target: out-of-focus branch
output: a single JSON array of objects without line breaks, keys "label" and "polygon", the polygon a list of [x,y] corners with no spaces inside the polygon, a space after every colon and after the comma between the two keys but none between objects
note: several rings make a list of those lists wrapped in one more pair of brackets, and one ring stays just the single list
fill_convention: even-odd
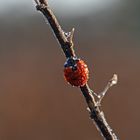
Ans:
[{"label": "out-of-focus branch", "polygon": [[[80,87],[82,93],[85,98],[86,101],[88,106],[88,111],[89,109],[91,119],[94,120],[97,127],[101,134],[105,140],[118,140],[117,136],[115,134],[108,124],[105,118],[103,113],[100,109],[100,107],[99,105],[105,94],[109,88],[117,82],[116,78],[117,76],[115,75],[108,83],[106,87],[102,93],[96,96],[99,98],[96,102],[93,92],[89,87],[88,84],[84,84],[86,85]],[[48,4],[47,0],[34,0],[36,3],[36,7],[45,17],[48,21],[59,43],[66,57],[67,58],[76,57],[73,47],[73,41],[74,27],[71,32],[67,33],[65,33],[62,29],[55,16],[49,7]]]}]

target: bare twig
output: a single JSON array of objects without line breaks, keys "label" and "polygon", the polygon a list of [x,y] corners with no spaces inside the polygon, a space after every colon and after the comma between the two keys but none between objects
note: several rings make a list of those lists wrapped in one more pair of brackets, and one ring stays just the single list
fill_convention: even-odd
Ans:
[{"label": "bare twig", "polygon": [[[94,97],[95,93],[93,94],[91,89],[89,88],[88,84],[84,84],[86,85],[80,87],[81,90],[83,95],[84,96],[88,106],[88,111],[89,109],[91,119],[94,120],[97,127],[101,134],[105,140],[118,140],[117,136],[115,134],[106,121],[106,120],[103,113],[100,109],[99,103],[101,103],[101,101],[105,95],[105,94],[109,88],[113,85],[117,83],[117,75],[114,75],[113,77],[108,83],[106,87],[103,92],[96,96],[99,98],[97,102]],[[73,41],[74,27],[70,33],[65,33],[62,29],[55,16],[49,7],[48,4],[47,0],[33,0],[35,1],[37,10],[39,10],[45,16],[49,23],[57,39],[60,44],[63,51],[66,57],[67,58],[76,57],[73,47]]]},{"label": "bare twig", "polygon": [[[64,53],[67,58],[70,57],[71,57],[75,56],[74,49],[73,51],[73,46],[72,37],[69,38],[71,38],[70,42],[68,39],[57,20],[55,16],[49,7],[47,1],[45,0],[38,0],[40,1],[35,0],[36,4],[37,4],[36,9],[37,7],[37,10],[41,11],[47,19],[50,25],[51,26],[54,33],[60,44],[62,49],[63,49]],[[73,30],[72,33],[73,35]]]},{"label": "bare twig", "polygon": [[99,106],[102,100],[106,94],[106,93],[109,89],[111,87],[116,84],[117,84],[118,80],[117,74],[114,74],[112,78],[110,79],[105,88],[102,92],[97,95],[98,94],[96,94],[99,99],[98,102]]}]

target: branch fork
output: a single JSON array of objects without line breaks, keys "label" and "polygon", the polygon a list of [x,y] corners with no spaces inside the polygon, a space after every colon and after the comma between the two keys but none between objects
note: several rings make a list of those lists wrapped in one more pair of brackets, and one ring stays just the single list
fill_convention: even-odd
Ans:
[{"label": "branch fork", "polygon": [[98,98],[97,103],[96,107],[97,106],[101,106],[101,102],[109,89],[114,85],[116,85],[118,81],[118,77],[117,74],[114,74],[113,76],[109,81],[102,92],[98,94],[97,94],[93,92],[94,95]]}]

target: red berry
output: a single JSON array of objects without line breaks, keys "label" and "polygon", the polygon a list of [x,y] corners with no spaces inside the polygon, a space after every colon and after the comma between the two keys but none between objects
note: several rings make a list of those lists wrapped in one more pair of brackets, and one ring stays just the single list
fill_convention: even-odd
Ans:
[{"label": "red berry", "polygon": [[89,76],[89,71],[87,66],[83,60],[77,59],[74,60],[75,59],[71,59],[74,61],[73,62],[69,64],[69,62],[68,61],[70,60],[67,60],[65,64],[64,72],[64,76],[67,82],[71,84],[73,86],[83,86],[87,83]]}]

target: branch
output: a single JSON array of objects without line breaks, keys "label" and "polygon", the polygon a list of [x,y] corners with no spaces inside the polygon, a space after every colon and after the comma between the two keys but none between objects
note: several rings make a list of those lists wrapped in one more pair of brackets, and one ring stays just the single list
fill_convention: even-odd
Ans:
[{"label": "branch", "polygon": [[[115,134],[111,128],[106,121],[106,120],[103,113],[100,109],[100,105],[101,101],[105,95],[105,94],[109,88],[113,85],[117,83],[117,75],[114,75],[114,76],[108,83],[106,87],[103,92],[98,95],[91,90],[88,85],[89,84],[82,85],[84,86],[80,86],[81,91],[87,103],[91,119],[94,120],[97,127],[101,134],[105,140],[118,140],[117,136]],[[63,51],[66,57],[67,58],[71,58],[76,57],[73,47],[74,42],[73,44],[74,27],[71,32],[67,33],[65,33],[62,29],[55,16],[49,7],[48,4],[47,0],[33,0],[35,1],[37,10],[39,10],[45,17],[48,21]],[[94,96],[95,94],[98,98],[98,100],[96,101]]]},{"label": "branch", "polygon": [[36,4],[37,4],[36,9],[37,7],[37,10],[41,11],[43,14],[47,19],[57,39],[61,46],[62,50],[63,50],[66,57],[69,58],[67,57],[71,57],[75,56],[75,54],[73,48],[73,44],[72,39],[74,30],[73,29],[70,36],[70,40],[69,42],[69,38],[68,40],[69,36],[65,35],[68,33],[65,33],[62,29],[55,16],[49,7],[47,1],[45,0],[41,0],[39,1],[35,0]]}]

